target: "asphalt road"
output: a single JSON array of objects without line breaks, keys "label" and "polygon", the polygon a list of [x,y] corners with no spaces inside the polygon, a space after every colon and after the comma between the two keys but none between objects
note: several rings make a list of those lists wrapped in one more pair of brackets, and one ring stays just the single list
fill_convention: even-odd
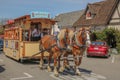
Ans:
[{"label": "asphalt road", "polygon": [[[49,72],[45,69],[46,70],[40,70],[38,66],[39,64],[39,62],[37,62],[27,61],[22,64],[5,56],[1,51],[0,54],[0,80],[120,80],[120,70],[119,72],[120,66],[120,55],[112,55],[111,57],[107,58],[93,58],[93,57],[91,58],[83,57],[82,63],[80,67],[80,70],[82,74],[81,76],[77,76],[75,75],[73,70],[72,69],[70,70],[66,70],[62,73],[60,73],[59,77],[55,77],[53,74],[53,72]],[[71,65],[72,67],[73,65],[73,61],[70,61]]]}]

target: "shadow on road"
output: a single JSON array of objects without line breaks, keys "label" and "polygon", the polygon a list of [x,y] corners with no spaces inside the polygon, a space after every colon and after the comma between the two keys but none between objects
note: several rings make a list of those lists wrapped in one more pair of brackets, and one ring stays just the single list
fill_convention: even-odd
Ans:
[{"label": "shadow on road", "polygon": [[26,61],[22,62],[23,65],[30,65],[39,64],[39,61],[28,60],[24,60]]},{"label": "shadow on road", "polygon": [[0,51],[0,55],[4,52]]},{"label": "shadow on road", "polygon": [[87,58],[91,58],[100,59],[107,59],[111,56],[108,57],[103,57],[105,56],[101,57],[103,56],[99,57],[101,56],[87,56]]},{"label": "shadow on road", "polygon": [[2,73],[4,71],[6,70],[1,66],[5,66],[4,65],[0,65],[0,73]]},{"label": "shadow on road", "polygon": [[[69,69],[65,69],[64,72],[60,72],[61,75],[73,75],[71,76],[76,75],[75,70],[71,65],[71,68]],[[92,72],[91,70],[83,69],[84,68],[79,68],[80,72],[86,74],[90,75]]]},{"label": "shadow on road", "polygon": [[[40,60],[24,60],[24,62],[22,62],[22,64],[27,65],[33,65],[31,64],[35,65],[33,64],[39,64],[40,62]],[[45,65],[46,64],[49,62],[45,59],[43,60]],[[53,62],[53,59],[50,61],[52,65]]]}]

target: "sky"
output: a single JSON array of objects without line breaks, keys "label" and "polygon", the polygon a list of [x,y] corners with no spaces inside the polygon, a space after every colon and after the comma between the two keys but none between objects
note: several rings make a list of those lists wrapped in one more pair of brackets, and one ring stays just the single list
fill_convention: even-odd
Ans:
[{"label": "sky", "polygon": [[101,1],[103,0],[0,0],[0,18],[15,18],[25,15],[30,14],[30,12],[34,11],[49,12],[51,16],[51,18],[53,18],[57,15],[63,13],[75,11],[85,9],[87,4],[90,3],[92,3]]}]

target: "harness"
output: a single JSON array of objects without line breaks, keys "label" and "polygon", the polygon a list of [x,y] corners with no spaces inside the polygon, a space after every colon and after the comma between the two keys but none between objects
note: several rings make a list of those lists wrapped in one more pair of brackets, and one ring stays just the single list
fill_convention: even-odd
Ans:
[{"label": "harness", "polygon": [[[80,48],[80,49],[85,47],[87,46],[80,43],[79,42],[77,38],[77,33],[79,31],[77,31],[73,33],[75,34],[74,35],[71,41],[73,41],[69,43],[72,43],[70,45],[74,46],[76,48]],[[86,40],[85,39],[85,41],[86,41]]]},{"label": "harness", "polygon": [[57,46],[58,46],[60,50],[66,50],[68,45],[67,43],[68,31],[67,29],[65,32],[65,34],[62,40],[63,40],[64,46],[65,47],[61,47],[60,45],[60,41],[57,34],[56,38]]}]

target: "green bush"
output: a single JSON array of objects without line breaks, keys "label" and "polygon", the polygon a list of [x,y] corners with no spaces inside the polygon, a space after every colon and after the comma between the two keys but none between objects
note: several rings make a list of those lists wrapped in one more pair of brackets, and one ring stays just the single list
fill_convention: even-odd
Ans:
[{"label": "green bush", "polygon": [[112,40],[110,39],[114,37],[115,37],[116,43],[115,41],[116,45],[116,48],[120,54],[120,31],[119,31],[115,29],[111,28],[109,29],[107,28],[102,31],[98,31],[93,33],[96,34],[97,38],[96,40],[100,40],[105,41],[109,44],[107,45],[110,45]]},{"label": "green bush", "polygon": [[118,53],[120,53],[120,43],[117,43],[116,50],[117,48]]},{"label": "green bush", "polygon": [[116,45],[116,47],[119,53],[120,53],[120,31],[116,30],[115,34],[116,38],[117,47]]},{"label": "green bush", "polygon": [[106,35],[104,31],[99,32],[101,31],[97,32],[98,31],[94,32],[96,35],[97,39],[95,40],[99,40],[106,41]]}]

